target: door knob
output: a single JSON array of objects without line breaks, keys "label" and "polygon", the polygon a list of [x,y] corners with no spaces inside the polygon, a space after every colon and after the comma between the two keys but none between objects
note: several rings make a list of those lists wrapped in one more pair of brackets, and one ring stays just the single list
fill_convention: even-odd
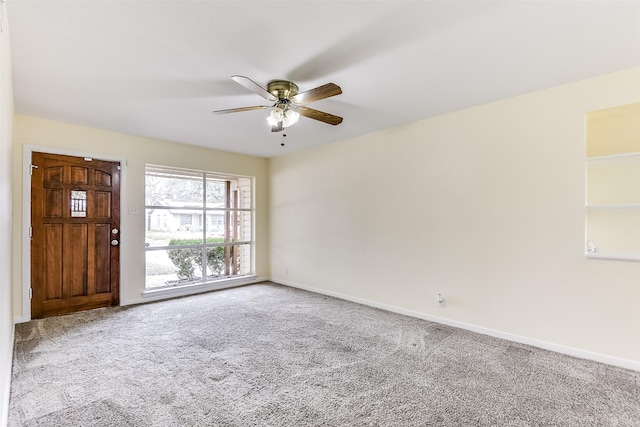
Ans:
[{"label": "door knob", "polygon": [[119,241],[115,239],[111,241],[111,245],[114,246],[118,246],[119,242]]}]

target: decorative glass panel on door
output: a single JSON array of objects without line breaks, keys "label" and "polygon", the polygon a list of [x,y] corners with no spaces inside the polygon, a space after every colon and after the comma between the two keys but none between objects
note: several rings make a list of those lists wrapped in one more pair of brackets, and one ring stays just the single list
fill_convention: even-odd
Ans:
[{"label": "decorative glass panel on door", "polygon": [[87,192],[80,190],[71,190],[71,217],[87,217],[86,207],[87,209]]}]

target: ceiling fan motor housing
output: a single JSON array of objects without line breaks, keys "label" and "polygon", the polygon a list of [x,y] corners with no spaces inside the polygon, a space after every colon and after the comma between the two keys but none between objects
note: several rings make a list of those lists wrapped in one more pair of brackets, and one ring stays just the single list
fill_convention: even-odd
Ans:
[{"label": "ceiling fan motor housing", "polygon": [[280,100],[289,100],[298,93],[298,88],[296,84],[292,82],[284,80],[274,80],[269,82],[267,87],[267,91]]}]

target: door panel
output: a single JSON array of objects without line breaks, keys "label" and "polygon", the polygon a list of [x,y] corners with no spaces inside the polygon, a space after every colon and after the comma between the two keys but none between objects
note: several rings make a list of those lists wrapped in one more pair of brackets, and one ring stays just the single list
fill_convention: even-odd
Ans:
[{"label": "door panel", "polygon": [[62,218],[62,209],[63,193],[61,189],[45,189],[45,217],[52,218]]},{"label": "door panel", "polygon": [[62,225],[56,224],[46,224],[44,236],[45,238],[45,255],[50,261],[41,266],[45,269],[45,274],[43,286],[45,290],[45,300],[61,299],[63,295],[62,291],[63,275],[62,258],[54,256],[57,253],[61,253],[63,248],[63,229]]},{"label": "door panel", "polygon": [[71,169],[71,183],[78,184],[88,184],[88,169],[83,167],[73,167],[73,166],[69,169]]},{"label": "door panel", "polygon": [[95,210],[92,215],[96,218],[105,218],[107,219],[111,217],[111,192],[95,191]]},{"label": "door panel", "polygon": [[88,239],[87,224],[70,224],[70,240],[73,244],[68,248],[71,254],[70,285],[70,297],[87,295],[87,263]]},{"label": "door panel", "polygon": [[32,164],[38,167],[33,169],[31,185],[32,211],[32,228],[31,263],[33,296],[31,302],[33,319],[94,308],[119,304],[119,245],[110,244],[114,239],[119,243],[120,233],[115,234],[111,231],[120,228],[119,163],[42,153],[32,153]]},{"label": "door panel", "polygon": [[[103,224],[96,225],[95,234],[95,244],[94,246],[96,249],[94,253],[95,276],[98,278],[107,278],[111,265],[110,250],[111,232],[111,228]],[[111,283],[107,280],[96,280],[95,293],[107,293],[111,292]]]}]

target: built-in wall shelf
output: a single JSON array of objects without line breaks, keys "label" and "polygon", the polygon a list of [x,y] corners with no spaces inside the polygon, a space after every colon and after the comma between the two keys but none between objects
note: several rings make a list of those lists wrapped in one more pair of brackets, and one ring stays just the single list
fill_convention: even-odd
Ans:
[{"label": "built-in wall shelf", "polygon": [[586,190],[585,212],[586,224],[585,256],[590,259],[640,261],[640,103],[587,113],[587,157],[585,162]]},{"label": "built-in wall shelf", "polygon": [[633,210],[640,209],[640,203],[636,204],[613,204],[591,205],[586,205],[586,209],[599,210]]},{"label": "built-in wall shelf", "polygon": [[640,262],[640,255],[632,253],[601,253],[597,252],[595,253],[585,253],[586,258],[591,259],[611,260],[630,261],[636,261]]},{"label": "built-in wall shelf", "polygon": [[588,157],[586,161],[588,166],[597,166],[601,165],[604,166],[621,164],[634,163],[640,163],[640,152],[630,152],[628,153],[616,154],[591,157]]}]

